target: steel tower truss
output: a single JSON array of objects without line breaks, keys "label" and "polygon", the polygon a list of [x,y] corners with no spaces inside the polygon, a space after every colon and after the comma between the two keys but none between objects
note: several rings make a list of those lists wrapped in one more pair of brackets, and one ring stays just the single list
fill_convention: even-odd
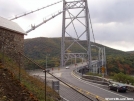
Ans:
[{"label": "steel tower truss", "polygon": [[[89,16],[87,0],[74,1],[70,1],[68,2],[64,0],[63,1],[63,13],[62,30],[61,48],[61,67],[65,66],[66,62],[70,59],[75,58],[82,58],[87,59],[85,60],[89,62],[87,62],[89,67],[91,67],[91,54],[90,39],[89,22]],[[77,50],[75,50],[75,47],[77,47]],[[79,50],[80,49],[82,50]]]}]

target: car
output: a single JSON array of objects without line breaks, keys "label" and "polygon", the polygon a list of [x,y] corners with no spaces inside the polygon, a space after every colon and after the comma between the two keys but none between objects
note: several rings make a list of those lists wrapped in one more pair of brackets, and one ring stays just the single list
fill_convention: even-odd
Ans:
[{"label": "car", "polygon": [[108,86],[109,90],[113,90],[118,92],[122,92],[120,91],[125,92],[127,91],[127,86],[125,84],[116,82],[111,82],[111,84],[110,82]]},{"label": "car", "polygon": [[68,65],[67,67],[64,68],[69,69]]}]

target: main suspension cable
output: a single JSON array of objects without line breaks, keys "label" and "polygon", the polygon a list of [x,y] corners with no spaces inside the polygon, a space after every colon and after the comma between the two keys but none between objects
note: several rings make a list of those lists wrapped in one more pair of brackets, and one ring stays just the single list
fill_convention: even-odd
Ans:
[{"label": "main suspension cable", "polygon": [[45,23],[52,19],[61,14],[64,10],[63,11],[59,11],[58,13],[51,16],[50,18],[43,20],[44,21],[37,25],[31,25],[31,29],[27,30],[26,33],[28,33],[32,31],[33,30],[34,30]]},{"label": "main suspension cable", "polygon": [[92,24],[90,13],[88,8],[88,10],[89,18],[91,26],[91,28],[93,36],[94,44],[95,42],[95,38],[93,29]]},{"label": "main suspension cable", "polygon": [[[52,15],[50,18],[43,20],[44,21],[37,25],[31,25],[31,29],[27,30],[26,33],[28,33],[34,30],[45,23],[59,15],[70,8],[66,7],[64,10],[60,11],[56,14]],[[71,6],[74,6],[78,3],[75,4]]]},{"label": "main suspension cable", "polygon": [[51,6],[59,3],[63,1],[62,0],[60,1],[49,5],[35,10],[21,15],[17,16],[14,18],[13,18],[9,20],[14,20],[19,18],[30,14],[41,10],[43,9]]}]

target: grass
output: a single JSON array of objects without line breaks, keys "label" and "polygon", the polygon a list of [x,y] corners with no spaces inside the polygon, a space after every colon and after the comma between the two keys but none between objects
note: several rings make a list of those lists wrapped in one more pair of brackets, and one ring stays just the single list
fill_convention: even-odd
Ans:
[{"label": "grass", "polygon": [[[39,101],[44,101],[45,97],[45,83],[39,80],[38,79],[31,76],[22,68],[19,69],[19,67],[18,69],[19,65],[17,65],[17,63],[11,59],[6,57],[4,57],[4,67],[5,67],[13,73],[15,78],[19,79],[21,83],[21,85],[26,87],[29,92],[32,93],[31,96],[35,96]],[[53,90],[48,86],[46,85],[47,86],[46,89],[47,101],[59,101],[57,100],[61,98],[60,97],[58,93]],[[1,60],[2,56],[0,53],[0,58]],[[20,72],[20,79],[19,76],[19,70]]]},{"label": "grass", "polygon": [[93,72],[89,72],[85,74],[87,75],[98,76],[102,77],[102,74],[92,73]]}]

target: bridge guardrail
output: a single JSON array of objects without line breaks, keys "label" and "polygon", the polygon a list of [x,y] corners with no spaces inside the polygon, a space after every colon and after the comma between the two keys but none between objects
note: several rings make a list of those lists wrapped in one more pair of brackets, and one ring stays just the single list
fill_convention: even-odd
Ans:
[{"label": "bridge guardrail", "polygon": [[[105,99],[90,92],[87,92],[88,94],[90,94],[91,96],[97,99],[98,101],[107,101]],[[80,68],[75,68],[73,71],[74,74],[78,75],[79,77],[81,77],[82,80],[82,74],[78,72]],[[84,91],[83,92],[84,92]],[[86,91],[85,91],[86,92]]]}]

